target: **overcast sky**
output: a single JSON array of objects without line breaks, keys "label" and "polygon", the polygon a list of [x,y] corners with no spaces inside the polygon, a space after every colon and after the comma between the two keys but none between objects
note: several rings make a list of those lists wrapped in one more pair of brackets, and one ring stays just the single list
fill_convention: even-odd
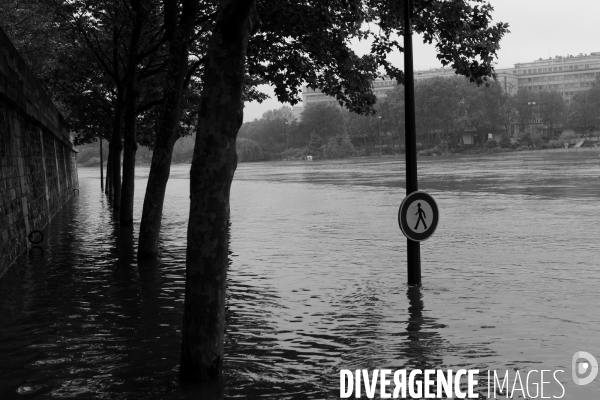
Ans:
[{"label": "overcast sky", "polygon": [[[532,61],[542,58],[571,55],[582,53],[600,52],[600,0],[572,0],[568,1],[548,0],[489,0],[494,8],[493,17],[495,22],[508,22],[510,33],[502,39],[497,61],[497,68],[512,68],[515,63]],[[418,70],[442,67],[436,58],[435,48],[431,45],[424,45],[416,35],[413,39],[414,53],[414,68]],[[261,90],[272,97],[261,104],[250,102],[245,104],[244,121],[251,121],[262,116],[265,111],[283,106],[274,97],[272,89],[268,86],[261,86]],[[363,42],[355,44],[355,50],[359,55],[369,51],[369,45]],[[403,65],[401,53],[392,58],[399,67]]]}]

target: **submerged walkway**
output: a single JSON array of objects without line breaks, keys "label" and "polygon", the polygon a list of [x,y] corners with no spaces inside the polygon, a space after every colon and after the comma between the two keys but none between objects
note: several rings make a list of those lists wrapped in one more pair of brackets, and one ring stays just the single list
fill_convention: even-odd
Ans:
[{"label": "submerged walkway", "polygon": [[95,186],[97,180],[83,180],[81,184],[81,195],[73,197],[58,214],[45,232],[46,242],[20,258],[0,280],[0,399],[17,398],[17,394],[32,394],[34,398],[106,398],[115,399],[168,398],[169,393],[180,399],[182,394],[173,369],[178,365],[182,291],[182,254],[174,249],[171,259],[168,251],[160,265],[149,263],[139,267],[135,261],[135,232],[116,228],[105,198]]}]

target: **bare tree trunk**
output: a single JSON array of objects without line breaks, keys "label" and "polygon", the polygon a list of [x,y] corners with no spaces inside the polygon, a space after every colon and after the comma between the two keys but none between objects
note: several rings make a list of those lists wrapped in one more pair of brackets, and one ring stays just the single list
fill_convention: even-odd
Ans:
[{"label": "bare tree trunk", "polygon": [[194,30],[195,22],[199,7],[199,0],[182,0],[181,11],[178,6],[178,2],[164,0],[165,30],[169,45],[169,53],[167,78],[164,90],[164,101],[161,112],[144,201],[140,228],[138,248],[138,260],[155,258],[158,253],[158,246],[164,200],[167,182],[169,178],[173,147],[177,138],[177,127],[179,120],[185,77],[188,70],[188,49]]},{"label": "bare tree trunk", "polygon": [[111,169],[112,163],[111,146],[109,141],[109,143],[107,159],[106,176],[105,189],[105,194],[109,196],[109,198],[112,198],[112,180]]},{"label": "bare tree trunk", "polygon": [[112,192],[113,208],[117,209],[120,207],[121,195],[121,163],[122,141],[121,135],[122,131],[122,123],[123,119],[122,114],[122,107],[123,103],[122,98],[119,88],[118,90],[117,98],[115,102],[115,111],[113,125],[112,138],[110,142],[111,149],[110,152],[112,157],[111,160],[111,175]]},{"label": "bare tree trunk", "polygon": [[167,184],[170,173],[170,168],[174,143],[170,138],[161,138],[164,140],[156,141],[152,157],[150,171],[143,206],[139,237],[138,252],[138,260],[151,259],[156,257],[158,253],[158,244],[161,225],[162,213]]},{"label": "bare tree trunk", "polygon": [[180,377],[182,381],[193,382],[213,379],[222,373],[226,282],[228,262],[228,236],[230,187],[237,164],[235,143],[238,131],[243,121],[243,107],[242,94],[244,83],[245,60],[248,41],[259,23],[255,0],[220,0],[216,23],[208,48],[198,126],[190,177],[190,192],[191,198],[186,259],[186,284],[182,338]]},{"label": "bare tree trunk", "polygon": [[133,225],[133,209],[135,177],[135,167],[137,147],[136,138],[136,122],[135,99],[127,101],[134,104],[127,104],[125,110],[124,133],[124,146],[123,169],[123,177],[121,199],[120,226],[129,226]]},{"label": "bare tree trunk", "polygon": [[100,168],[101,192],[105,191],[104,190],[104,172],[103,167],[104,169],[103,149],[103,144],[101,136],[99,139],[100,164]]},{"label": "bare tree trunk", "polygon": [[137,71],[138,51],[143,21],[144,20],[143,8],[138,0],[131,3],[134,11],[134,26],[130,42],[128,62],[125,78],[126,85],[125,90],[124,131],[123,133],[124,139],[123,175],[120,220],[120,227],[133,226],[133,210],[135,178],[135,167],[137,147],[136,135],[137,123],[136,125],[137,115],[136,109],[137,103],[138,75]]},{"label": "bare tree trunk", "polygon": [[119,64],[120,59],[118,54],[119,48],[119,35],[116,23],[113,29],[113,44],[112,49],[113,53],[112,57],[113,69],[117,75],[115,82],[116,86],[116,96],[114,104],[113,129],[110,144],[111,148],[110,152],[112,156],[111,161],[111,188],[112,202],[113,209],[119,209],[121,198],[121,163],[122,141],[122,128],[123,116],[122,112],[123,102],[123,92],[120,79],[118,78]]}]

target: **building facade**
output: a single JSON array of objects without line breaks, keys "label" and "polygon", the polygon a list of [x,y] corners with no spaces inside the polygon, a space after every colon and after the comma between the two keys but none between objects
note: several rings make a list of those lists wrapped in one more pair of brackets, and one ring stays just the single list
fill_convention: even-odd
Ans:
[{"label": "building facade", "polygon": [[[571,101],[574,95],[590,88],[593,82],[600,77],[600,51],[587,54],[561,56],[529,62],[515,64],[514,68],[496,69],[497,79],[507,94],[515,94],[520,87],[535,91],[547,90],[560,92],[567,104]],[[317,103],[335,105],[340,105],[335,98],[325,95],[320,91],[303,86],[303,104],[293,107],[293,113],[296,118],[300,119],[304,107]],[[452,77],[457,75],[452,68],[438,68],[428,70],[414,71],[414,77],[415,83],[425,79],[436,77]],[[387,92],[393,89],[398,84],[392,78],[376,79],[373,83],[373,91],[377,98],[385,98]]]},{"label": "building facade", "polygon": [[571,101],[573,96],[579,92],[587,90],[591,87],[593,82],[600,77],[600,52],[595,52],[588,54],[580,54],[576,56],[569,55],[565,57],[559,56],[552,58],[542,59],[532,62],[515,64],[515,67],[509,70],[502,70],[513,74],[518,77],[518,87],[536,91],[548,90],[549,91],[556,91],[562,94],[567,103]]}]

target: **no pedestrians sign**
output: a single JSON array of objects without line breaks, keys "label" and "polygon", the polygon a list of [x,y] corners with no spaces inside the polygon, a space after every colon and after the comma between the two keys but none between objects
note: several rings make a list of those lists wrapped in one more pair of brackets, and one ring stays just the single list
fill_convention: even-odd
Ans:
[{"label": "no pedestrians sign", "polygon": [[404,235],[409,239],[413,241],[420,242],[429,238],[436,230],[439,219],[439,211],[436,203],[432,196],[423,191],[416,191],[409,194],[402,202],[398,214],[398,223]]}]

